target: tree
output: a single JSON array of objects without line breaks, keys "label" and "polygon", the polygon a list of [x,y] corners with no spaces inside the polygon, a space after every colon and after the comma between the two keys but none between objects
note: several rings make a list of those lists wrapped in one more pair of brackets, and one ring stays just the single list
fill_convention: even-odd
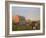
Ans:
[{"label": "tree", "polygon": [[20,20],[20,22],[21,22],[25,21],[25,17],[21,16],[19,16]]}]

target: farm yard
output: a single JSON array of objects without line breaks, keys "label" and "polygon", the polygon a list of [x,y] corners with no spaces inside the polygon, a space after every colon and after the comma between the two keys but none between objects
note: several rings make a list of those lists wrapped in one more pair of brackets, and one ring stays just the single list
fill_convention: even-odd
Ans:
[{"label": "farm yard", "polygon": [[[12,31],[17,31],[28,30],[40,30],[40,20],[34,21],[29,20],[31,19],[26,20],[25,17],[21,16],[17,17],[19,16],[17,16],[13,18],[12,21]],[[19,20],[14,20],[17,19]]]}]

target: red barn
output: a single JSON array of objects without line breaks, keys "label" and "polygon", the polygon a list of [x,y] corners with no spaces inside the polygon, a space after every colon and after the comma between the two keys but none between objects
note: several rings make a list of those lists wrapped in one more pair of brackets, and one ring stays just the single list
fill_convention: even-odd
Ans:
[{"label": "red barn", "polygon": [[19,16],[12,16],[12,20],[16,23],[20,22],[19,21]]}]

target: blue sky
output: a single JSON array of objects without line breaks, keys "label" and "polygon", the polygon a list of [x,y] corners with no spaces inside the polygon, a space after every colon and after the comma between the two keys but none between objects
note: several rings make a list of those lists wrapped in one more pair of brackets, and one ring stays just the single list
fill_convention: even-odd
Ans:
[{"label": "blue sky", "polygon": [[30,7],[12,7],[12,14],[13,16],[18,15],[23,16],[27,18],[31,18],[33,20],[39,20],[40,18],[40,8]]}]

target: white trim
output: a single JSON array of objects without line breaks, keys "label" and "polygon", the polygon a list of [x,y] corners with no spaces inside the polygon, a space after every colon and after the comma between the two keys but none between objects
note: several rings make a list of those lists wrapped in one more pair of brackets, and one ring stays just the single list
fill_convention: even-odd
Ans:
[{"label": "white trim", "polygon": [[10,4],[11,8],[12,6],[21,7],[34,7],[38,8],[42,6],[38,5],[30,5],[18,4]]},{"label": "white trim", "polygon": [[[9,27],[10,25],[9,34],[21,34],[32,33],[42,33],[43,31],[43,16],[42,18],[43,14],[43,7],[39,5],[27,5],[15,4],[10,4],[10,11],[9,9],[10,13],[9,11],[10,15],[10,20],[9,21],[10,23]],[[23,31],[12,31],[12,6],[16,6],[23,7],[35,7],[40,8],[40,30],[35,30]]]}]

